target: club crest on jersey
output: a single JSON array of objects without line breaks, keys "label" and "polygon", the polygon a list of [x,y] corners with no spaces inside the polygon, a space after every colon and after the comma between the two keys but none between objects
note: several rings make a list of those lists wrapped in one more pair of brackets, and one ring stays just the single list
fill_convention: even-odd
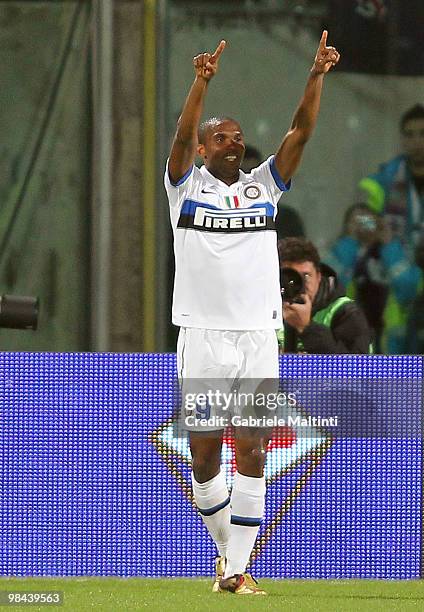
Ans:
[{"label": "club crest on jersey", "polygon": [[261,191],[258,186],[253,184],[250,184],[245,187],[243,191],[243,195],[247,198],[253,200],[258,199],[261,195]]}]

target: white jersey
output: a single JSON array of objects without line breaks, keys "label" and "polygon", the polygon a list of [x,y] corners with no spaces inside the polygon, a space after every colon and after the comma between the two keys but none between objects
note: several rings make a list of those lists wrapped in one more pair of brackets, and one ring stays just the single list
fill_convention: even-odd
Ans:
[{"label": "white jersey", "polygon": [[275,219],[277,212],[277,204],[282,192],[291,188],[284,184],[275,166],[274,157],[270,158],[248,174],[240,171],[239,181],[229,186],[215,177],[203,166],[199,169],[194,165],[176,185],[171,184],[167,167],[165,175],[165,185],[169,200],[171,221],[174,234],[174,247],[176,267],[174,287],[172,321],[176,326],[226,330],[250,330],[277,329],[282,327],[282,306],[279,281],[279,262],[276,242]]}]

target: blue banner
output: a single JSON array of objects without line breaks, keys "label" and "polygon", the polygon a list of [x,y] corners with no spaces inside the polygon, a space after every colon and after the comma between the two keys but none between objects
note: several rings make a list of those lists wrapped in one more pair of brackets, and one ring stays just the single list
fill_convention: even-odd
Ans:
[{"label": "blue banner", "polygon": [[[175,434],[175,354],[98,354],[0,353],[0,369],[2,502],[1,506],[0,555],[1,575],[30,576],[62,575],[173,576],[212,575],[215,549],[193,505],[190,482],[190,457],[186,437]],[[325,427],[315,426],[304,436],[298,426],[277,427],[269,447],[266,474],[268,485],[265,517],[253,554],[253,574],[278,578],[371,578],[410,579],[419,577],[422,534],[422,357],[345,356],[286,356],[281,361],[282,386],[299,394],[299,415],[338,415],[340,422],[350,423],[341,436]],[[223,463],[229,486],[235,469],[232,429],[224,433]],[[365,420],[370,426],[357,428]]]}]

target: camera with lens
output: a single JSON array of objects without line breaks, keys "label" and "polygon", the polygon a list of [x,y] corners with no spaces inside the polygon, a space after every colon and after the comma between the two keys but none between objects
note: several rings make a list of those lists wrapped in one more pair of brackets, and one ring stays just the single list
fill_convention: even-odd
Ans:
[{"label": "camera with lens", "polygon": [[289,267],[284,267],[280,269],[280,283],[282,299],[289,304],[297,303],[298,304],[303,304],[306,302],[302,296],[306,292],[304,278],[297,271]]},{"label": "camera with lens", "polygon": [[36,330],[37,328],[39,309],[39,299],[35,297],[7,295],[0,295],[0,328],[25,329],[29,329]]}]

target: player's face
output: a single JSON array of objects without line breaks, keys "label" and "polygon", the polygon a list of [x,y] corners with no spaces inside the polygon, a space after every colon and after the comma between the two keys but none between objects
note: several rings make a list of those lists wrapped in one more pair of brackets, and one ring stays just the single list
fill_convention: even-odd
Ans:
[{"label": "player's face", "polygon": [[239,170],[244,154],[245,147],[243,134],[238,123],[231,121],[225,121],[221,123],[211,126],[206,134],[205,143],[200,145],[198,149],[200,155],[203,157],[206,168],[219,179],[229,179],[238,180]]},{"label": "player's face", "polygon": [[402,134],[402,143],[405,152],[413,163],[421,165],[424,164],[424,119],[411,119],[404,126]]},{"label": "player's face", "polygon": [[311,300],[313,302],[317,294],[320,285],[321,279],[321,272],[317,270],[313,262],[306,261],[301,263],[297,262],[291,262],[283,261],[283,267],[287,267],[291,268],[295,270],[303,277],[305,285],[305,291]]}]

